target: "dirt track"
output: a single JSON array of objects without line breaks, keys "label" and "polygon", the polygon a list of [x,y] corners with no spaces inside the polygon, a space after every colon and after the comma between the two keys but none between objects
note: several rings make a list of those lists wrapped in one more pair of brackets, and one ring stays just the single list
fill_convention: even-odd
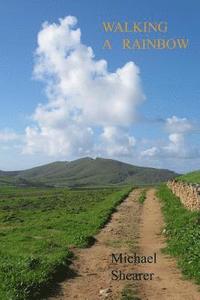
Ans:
[{"label": "dirt track", "polygon": [[[194,300],[200,299],[200,294],[197,287],[189,281],[184,281],[179,270],[177,270],[175,261],[171,258],[165,256],[160,251],[165,245],[164,240],[160,233],[164,224],[158,200],[155,197],[155,191],[152,189],[147,192],[147,198],[142,207],[138,202],[138,197],[141,191],[137,190],[133,191],[130,195],[119,207],[117,212],[113,214],[111,221],[96,237],[97,241],[91,248],[78,250],[74,251],[77,258],[74,262],[72,268],[78,274],[73,278],[69,279],[62,283],[59,295],[49,299],[63,300],[67,299],[88,300],[109,299],[116,300],[120,300],[122,291],[127,284],[132,285],[132,287],[137,286],[138,292],[141,299],[158,300],[172,299],[177,300],[181,299]],[[124,253],[133,254],[135,251],[138,254],[148,256],[156,253],[158,262],[144,265],[122,264],[113,264],[111,260],[112,253]],[[130,272],[145,272],[154,273],[153,280],[130,281],[124,280],[112,280],[112,276],[111,271],[118,269],[125,273]]]},{"label": "dirt track", "polygon": [[155,190],[152,189],[147,192],[147,198],[144,205],[141,218],[140,231],[140,236],[139,243],[142,255],[147,255],[155,252],[157,255],[157,264],[148,264],[145,266],[140,266],[140,271],[144,268],[146,272],[151,272],[155,273],[154,280],[150,281],[142,281],[140,288],[140,293],[141,299],[156,300],[184,300],[196,300],[200,299],[200,294],[198,291],[198,287],[191,282],[184,280],[179,270],[177,269],[175,260],[161,253],[161,249],[165,247],[165,241],[160,233],[164,225],[163,218],[161,213],[160,204],[158,200],[155,196]]}]

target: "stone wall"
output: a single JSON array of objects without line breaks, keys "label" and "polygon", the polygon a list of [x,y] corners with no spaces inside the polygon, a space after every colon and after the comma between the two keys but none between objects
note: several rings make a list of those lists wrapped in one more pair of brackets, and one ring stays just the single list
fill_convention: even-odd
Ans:
[{"label": "stone wall", "polygon": [[172,191],[175,195],[179,197],[184,206],[190,210],[194,211],[195,210],[200,210],[200,184],[191,184],[175,180],[170,180],[172,181],[168,181],[167,185]]}]

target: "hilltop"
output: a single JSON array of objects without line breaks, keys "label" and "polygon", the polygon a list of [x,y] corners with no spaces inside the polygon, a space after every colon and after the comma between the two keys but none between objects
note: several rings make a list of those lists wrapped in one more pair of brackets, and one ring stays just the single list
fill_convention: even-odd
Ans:
[{"label": "hilltop", "polygon": [[164,169],[159,169],[136,166],[115,160],[111,159],[97,158],[95,159],[87,157],[68,162],[56,162],[45,165],[22,171],[8,172],[0,171],[0,184],[29,185],[35,185],[66,186],[70,187],[93,186],[101,186],[120,185],[129,184],[140,185],[156,184],[162,182],[164,182],[179,175],[172,171]]}]

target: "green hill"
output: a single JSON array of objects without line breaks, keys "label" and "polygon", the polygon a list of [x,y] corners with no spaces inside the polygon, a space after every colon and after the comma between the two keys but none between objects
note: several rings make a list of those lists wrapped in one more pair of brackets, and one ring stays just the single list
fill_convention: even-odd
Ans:
[{"label": "green hill", "polygon": [[0,184],[4,181],[18,185],[40,185],[63,186],[75,187],[88,186],[107,186],[112,185],[133,184],[137,185],[144,184],[153,184],[163,182],[175,177],[179,174],[168,170],[133,166],[133,165],[110,159],[98,158],[94,159],[86,157],[69,162],[56,162],[23,171],[13,172],[0,172]]},{"label": "green hill", "polygon": [[200,184],[200,169],[199,171],[195,171],[190,173],[188,173],[179,177],[178,176],[178,180],[180,180],[191,183],[195,183]]}]

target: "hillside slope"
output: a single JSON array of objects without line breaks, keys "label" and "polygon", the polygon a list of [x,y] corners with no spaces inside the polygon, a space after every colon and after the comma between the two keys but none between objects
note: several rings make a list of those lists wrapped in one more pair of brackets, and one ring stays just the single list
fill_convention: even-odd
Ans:
[{"label": "hillside slope", "polygon": [[178,176],[178,180],[184,181],[190,183],[195,183],[200,184],[200,170],[198,171],[196,171],[188,173],[179,177]]},{"label": "hillside slope", "polygon": [[88,157],[69,162],[56,162],[27,170],[13,173],[9,177],[9,172],[6,172],[5,176],[3,175],[4,171],[0,173],[0,183],[4,177],[17,184],[45,184],[55,186],[67,186],[71,187],[80,186],[100,186],[120,184],[153,184],[166,181],[177,176],[177,174],[168,170],[149,168],[135,166],[115,160],[99,158],[93,159]]}]

